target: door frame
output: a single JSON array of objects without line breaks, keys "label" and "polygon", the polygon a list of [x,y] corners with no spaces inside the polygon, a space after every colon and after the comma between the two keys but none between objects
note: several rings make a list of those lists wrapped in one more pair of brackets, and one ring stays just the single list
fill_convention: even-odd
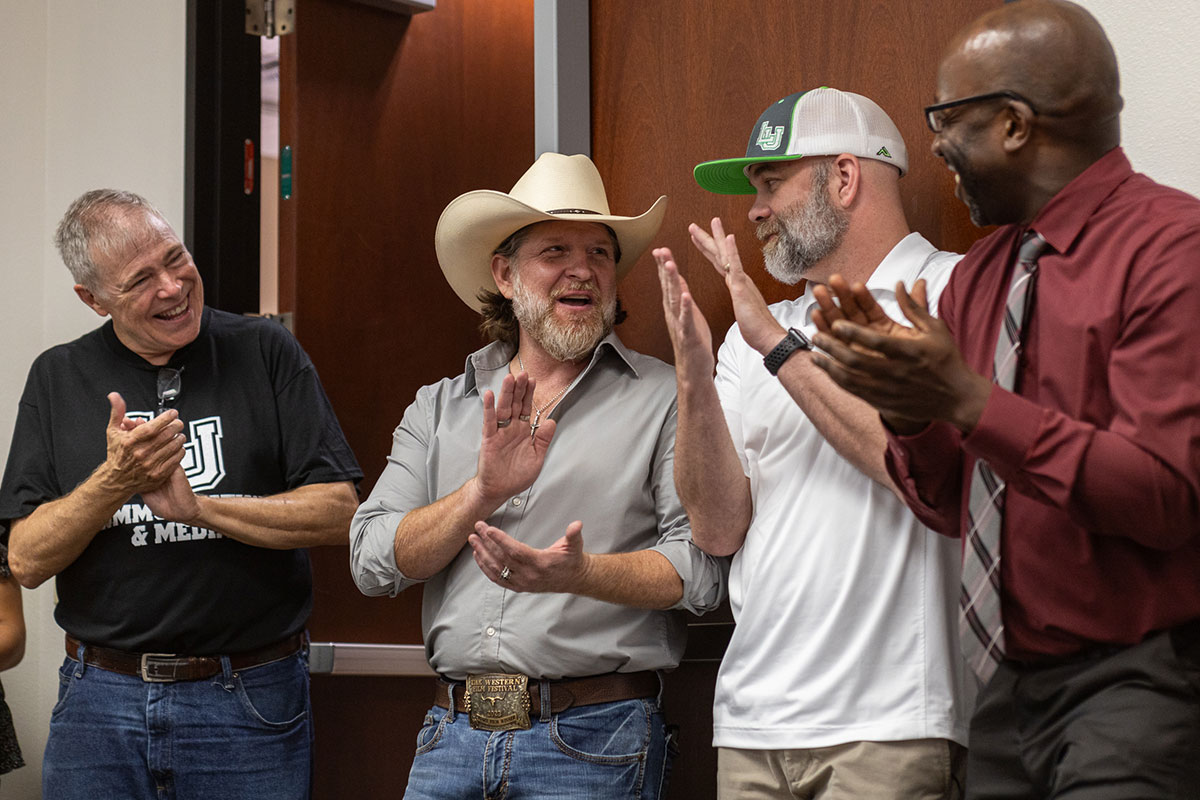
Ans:
[{"label": "door frame", "polygon": [[260,161],[261,100],[260,93],[261,56],[259,38],[245,32],[245,12],[241,3],[187,0],[186,103],[184,241],[193,256],[204,283],[206,304],[235,313],[259,313]]}]

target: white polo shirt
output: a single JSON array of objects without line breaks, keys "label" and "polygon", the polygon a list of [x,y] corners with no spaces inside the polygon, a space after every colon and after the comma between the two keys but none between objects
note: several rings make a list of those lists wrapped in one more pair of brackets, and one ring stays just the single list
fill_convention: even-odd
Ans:
[{"label": "white polo shirt", "polygon": [[[714,746],[750,749],[812,748],[864,740],[887,741],[941,737],[965,744],[974,694],[959,653],[957,621],[960,543],[927,530],[890,491],[863,475],[829,445],[734,326],[720,349],[716,383],[733,440],[751,485],[755,512],[743,546],[732,559],[729,592],[736,628],[717,677],[714,714]],[[909,287],[924,277],[932,304],[940,294],[959,255],[938,251],[915,232],[896,244],[866,284],[888,315],[903,321],[893,290],[897,280]],[[801,298],[770,306],[780,323],[813,335],[812,312],[817,308],[810,286]]]}]

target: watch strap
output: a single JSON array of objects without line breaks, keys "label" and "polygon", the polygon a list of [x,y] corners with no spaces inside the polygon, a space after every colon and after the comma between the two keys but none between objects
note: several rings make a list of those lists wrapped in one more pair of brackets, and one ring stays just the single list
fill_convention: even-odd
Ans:
[{"label": "watch strap", "polygon": [[776,376],[779,370],[791,355],[798,350],[812,350],[813,346],[810,340],[800,331],[795,328],[789,328],[785,337],[764,358],[764,365],[771,375]]}]

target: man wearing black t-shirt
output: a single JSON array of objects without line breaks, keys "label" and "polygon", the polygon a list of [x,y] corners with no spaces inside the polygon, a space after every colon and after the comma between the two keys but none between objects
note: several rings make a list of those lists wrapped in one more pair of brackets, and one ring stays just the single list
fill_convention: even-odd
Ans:
[{"label": "man wearing black t-shirt", "polygon": [[306,546],[345,543],[361,474],[308,357],[291,335],[275,324],[204,308],[202,282],[190,255],[161,214],[136,194],[99,189],[79,197],[61,221],[55,240],[83,301],[110,322],[73,342],[52,348],[35,360],[22,398],[0,496],[0,535],[8,535],[12,572],[29,588],[57,575],[56,621],[66,630],[67,648],[44,761],[43,794],[53,798],[132,797],[308,797],[311,765],[307,659],[303,630],[313,602]]}]

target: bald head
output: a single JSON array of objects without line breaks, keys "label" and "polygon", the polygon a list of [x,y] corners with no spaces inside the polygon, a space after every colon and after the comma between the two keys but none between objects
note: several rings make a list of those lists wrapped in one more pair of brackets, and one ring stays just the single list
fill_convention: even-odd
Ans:
[{"label": "bald head", "polygon": [[1119,117],[1122,105],[1115,54],[1102,28],[1088,12],[1067,0],[1019,0],[985,14],[955,35],[939,67],[937,99],[944,106],[930,123],[937,128],[932,149],[956,175],[956,194],[968,207],[977,225],[1028,223],[1059,191],[1120,143]]},{"label": "bald head", "polygon": [[1119,114],[1123,105],[1115,53],[1103,29],[1092,15],[1078,5],[1064,0],[1022,0],[1003,6],[978,18],[953,39],[939,69],[939,90],[949,82],[975,84],[979,92],[1003,90],[1015,91],[1028,99],[1038,112],[1038,126],[1046,133],[1100,154],[1119,144]]}]

